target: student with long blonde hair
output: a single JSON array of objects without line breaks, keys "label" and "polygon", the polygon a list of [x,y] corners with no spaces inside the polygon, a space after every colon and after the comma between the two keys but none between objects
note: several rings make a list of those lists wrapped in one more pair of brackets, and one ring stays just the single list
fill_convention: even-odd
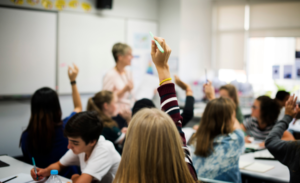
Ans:
[{"label": "student with long blonde hair", "polygon": [[120,153],[121,153],[123,140],[125,139],[125,134],[128,128],[124,127],[121,130],[118,125],[111,117],[116,116],[117,110],[116,111],[117,96],[113,92],[104,90],[95,94],[94,97],[89,98],[87,106],[87,111],[96,111],[98,115],[98,116],[103,122],[103,129],[102,134],[105,138],[107,140],[111,141],[115,146],[116,150]]},{"label": "student with long blonde hair", "polygon": [[186,143],[184,134],[181,129],[182,125],[181,126],[182,116],[181,118],[176,96],[174,84],[170,80],[170,74],[168,64],[168,60],[171,50],[162,38],[155,37],[165,51],[164,54],[160,52],[154,42],[152,40],[152,48],[151,55],[158,72],[159,78],[161,85],[158,89],[161,99],[161,105],[163,112],[156,109],[143,109],[134,115],[134,116],[130,122],[123,151],[121,162],[115,178],[114,183],[165,183],[169,182],[176,183],[191,183],[197,181],[197,176],[189,157],[189,153],[186,147]]},{"label": "student with long blonde hair", "polygon": [[244,135],[235,116],[235,105],[233,101],[227,98],[223,98],[212,99],[207,105],[204,112],[198,129],[196,133],[192,138],[192,143],[195,147],[195,151],[192,159],[198,175],[199,177],[232,182],[241,182],[241,176],[239,170],[239,156],[243,153],[244,139]]}]

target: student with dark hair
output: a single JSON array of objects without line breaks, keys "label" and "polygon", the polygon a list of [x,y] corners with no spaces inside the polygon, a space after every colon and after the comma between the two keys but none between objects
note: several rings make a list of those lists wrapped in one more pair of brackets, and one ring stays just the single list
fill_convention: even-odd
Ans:
[{"label": "student with dark hair", "polygon": [[103,90],[95,94],[94,97],[89,98],[87,106],[87,111],[96,111],[98,115],[98,116],[103,123],[104,127],[103,128],[102,134],[105,138],[106,139],[112,142],[115,146],[116,150],[120,153],[121,153],[123,141],[124,140],[127,129],[127,127],[123,127],[121,130],[118,125],[112,118],[112,117],[116,116],[117,109],[116,108],[117,99],[117,95],[110,91]]},{"label": "student with dark hair", "polygon": [[132,112],[132,116],[133,116],[140,110],[144,108],[155,108],[155,106],[153,102],[154,101],[152,101],[148,99],[143,99],[136,101],[133,107]]},{"label": "student with dark hair", "polygon": [[69,67],[68,72],[69,78],[71,83],[74,108],[73,112],[66,118],[62,120],[62,113],[57,93],[53,90],[49,88],[45,87],[37,90],[33,95],[31,99],[31,114],[28,126],[22,134],[20,141],[20,145],[22,149],[23,154],[27,162],[31,163],[32,157],[34,157],[37,167],[44,168],[57,161],[68,151],[67,147],[68,141],[63,134],[63,130],[66,124],[71,117],[77,113],[82,111],[82,107],[78,90],[76,84],[76,78],[78,73],[78,69],[76,65],[74,65],[74,68]]},{"label": "student with dark hair", "polygon": [[50,176],[50,171],[54,169],[60,171],[67,167],[72,165],[76,165],[80,166],[82,174],[74,174],[71,179],[73,183],[85,182],[89,183],[93,181],[112,182],[114,176],[117,171],[119,164],[121,158],[119,154],[115,149],[113,145],[110,141],[105,140],[101,135],[103,128],[103,122],[98,118],[98,114],[94,112],[81,112],[73,116],[66,125],[64,132],[69,141],[68,148],[69,150],[60,160],[44,169],[37,168],[37,176],[32,168],[31,175],[35,181],[37,177],[42,178]]},{"label": "student with dark hair", "polygon": [[205,109],[198,129],[191,141],[193,146],[195,149],[192,159],[196,170],[199,177],[232,182],[241,183],[241,175],[239,169],[239,156],[243,153],[244,145],[244,135],[240,127],[240,125],[235,116],[235,105],[233,101],[227,98],[221,97],[210,101],[207,105]]},{"label": "student with dark hair", "polygon": [[117,105],[117,109],[119,115],[113,118],[118,124],[120,129],[127,126],[127,120],[123,117],[128,115],[129,112],[131,117],[131,109],[135,101],[134,96],[132,91],[134,86],[132,76],[130,72],[125,69],[125,67],[131,64],[132,57],[132,50],[130,46],[126,44],[122,43],[116,43],[112,49],[112,54],[114,59],[116,63],[115,67],[108,71],[104,77],[102,90],[106,90],[114,92],[118,96]]},{"label": "student with dark hair", "polygon": [[286,131],[289,125],[293,120],[300,111],[298,106],[296,103],[298,98],[293,95],[293,96],[289,98],[287,102],[285,108],[286,106],[285,114],[284,118],[277,122],[269,134],[266,140],[265,144],[267,148],[274,157],[283,164],[287,166],[289,170],[290,174],[290,182],[293,183],[299,183],[300,181],[300,142],[299,140],[295,141],[286,141],[282,140],[282,137]]},{"label": "student with dark hair", "polygon": [[278,116],[278,121],[282,119],[284,117],[285,113],[285,104],[289,98],[290,96],[290,94],[288,92],[284,91],[278,91],[276,95],[275,100],[279,103],[281,111],[280,109],[280,111],[279,118]]},{"label": "student with dark hair", "polygon": [[[280,107],[278,103],[274,100],[267,96],[259,96],[254,102],[252,109],[251,117],[244,120],[244,122],[242,125],[242,129],[246,132],[248,136],[246,138],[245,136],[245,142],[250,143],[249,136],[254,137],[255,140],[265,141],[266,138],[274,126],[277,120],[280,111]],[[283,140],[295,140],[293,136],[290,132],[286,131],[285,131],[282,137]],[[263,142],[259,145],[264,148],[264,142]]]}]

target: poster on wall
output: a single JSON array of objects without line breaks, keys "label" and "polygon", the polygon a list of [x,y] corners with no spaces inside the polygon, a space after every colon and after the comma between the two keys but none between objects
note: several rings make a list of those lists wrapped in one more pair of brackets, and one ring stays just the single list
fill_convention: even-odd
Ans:
[{"label": "poster on wall", "polygon": [[291,65],[284,65],[284,71],[283,72],[284,76],[283,74],[284,78],[285,79],[292,79],[293,66]]},{"label": "poster on wall", "polygon": [[278,65],[274,65],[272,68],[272,78],[275,79],[280,79],[280,66]]},{"label": "poster on wall", "polygon": [[300,79],[300,58],[296,58],[295,64],[295,68],[296,78],[299,79]]}]

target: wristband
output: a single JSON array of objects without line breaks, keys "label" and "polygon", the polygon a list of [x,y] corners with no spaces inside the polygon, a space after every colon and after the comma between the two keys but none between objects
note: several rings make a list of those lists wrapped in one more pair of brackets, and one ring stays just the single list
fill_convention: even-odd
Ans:
[{"label": "wristband", "polygon": [[72,85],[76,84],[76,81],[71,81],[70,84]]},{"label": "wristband", "polygon": [[168,81],[171,81],[173,79],[170,78],[166,78],[168,79],[164,79],[164,80],[160,82],[160,87],[164,82]]}]

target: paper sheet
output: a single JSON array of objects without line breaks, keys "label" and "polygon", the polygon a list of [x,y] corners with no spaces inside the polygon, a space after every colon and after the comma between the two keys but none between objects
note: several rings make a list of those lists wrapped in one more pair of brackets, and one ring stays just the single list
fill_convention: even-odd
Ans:
[{"label": "paper sheet", "polygon": [[242,169],[252,164],[254,162],[243,161],[239,161],[239,168]]},{"label": "paper sheet", "polygon": [[257,172],[263,173],[268,171],[274,168],[274,166],[267,165],[255,162],[250,165],[244,168],[245,170]]},{"label": "paper sheet", "polygon": [[274,157],[269,151],[265,150],[263,151],[258,151],[254,153],[254,158],[261,158],[274,159]]},{"label": "paper sheet", "polygon": [[[11,180],[7,183],[42,183],[46,182],[46,179],[45,179],[38,181],[34,181],[31,176],[32,175],[28,174],[20,173],[20,174],[9,176],[5,178],[1,179],[0,180],[2,182],[11,178],[15,176],[17,176],[17,178]],[[66,181],[62,181],[62,183],[67,183]]]},{"label": "paper sheet", "polygon": [[152,99],[154,96],[155,92],[159,85],[159,79],[155,76],[150,75],[146,74],[145,74],[142,80],[142,81],[138,87],[138,88],[135,93],[135,99],[138,100],[145,98],[152,100]]}]

